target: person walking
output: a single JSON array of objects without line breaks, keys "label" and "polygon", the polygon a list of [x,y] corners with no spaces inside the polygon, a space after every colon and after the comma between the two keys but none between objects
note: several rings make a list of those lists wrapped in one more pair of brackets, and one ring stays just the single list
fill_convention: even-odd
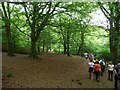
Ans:
[{"label": "person walking", "polygon": [[94,64],[92,60],[90,60],[89,64],[88,62],[89,70],[88,68],[89,74],[89,78],[93,80],[93,76],[94,68]]},{"label": "person walking", "polygon": [[118,80],[120,85],[120,59],[117,63],[117,65],[115,65],[114,74],[115,72],[114,81],[114,86],[116,90],[118,90]]},{"label": "person walking", "polygon": [[108,80],[114,81],[113,80],[113,76],[114,66],[112,62],[113,61],[110,61],[107,67],[108,71]]},{"label": "person walking", "polygon": [[105,69],[105,62],[101,59],[99,62],[99,63],[101,67],[101,76],[103,76]]},{"label": "person walking", "polygon": [[92,60],[92,54],[90,52],[88,58],[89,56],[89,60]]},{"label": "person walking", "polygon": [[101,67],[98,61],[96,61],[94,65],[94,72],[96,77],[96,81],[98,81],[99,83],[100,79],[100,75]]},{"label": "person walking", "polygon": [[84,53],[85,58],[88,59],[88,53]]}]

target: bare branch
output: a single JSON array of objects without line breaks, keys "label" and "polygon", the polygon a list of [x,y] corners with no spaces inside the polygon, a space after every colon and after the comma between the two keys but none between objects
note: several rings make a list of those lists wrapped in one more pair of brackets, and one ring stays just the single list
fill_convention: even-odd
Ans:
[{"label": "bare branch", "polygon": [[100,5],[101,10],[108,20],[109,19],[111,18],[109,17],[108,16],[102,7]]},{"label": "bare branch", "polygon": [[23,5],[25,12],[25,16],[27,17],[27,21],[28,21],[30,27],[31,27],[31,23],[29,18],[27,10],[25,5]]},{"label": "bare branch", "polygon": [[7,7],[8,15],[9,21],[10,19],[10,3],[7,3]]},{"label": "bare branch", "polygon": [[38,20],[41,16],[41,15],[46,7],[47,7],[48,3],[48,1],[46,5],[44,5],[41,9],[40,7],[41,11],[40,13],[39,13],[37,18],[35,19]]},{"label": "bare branch", "polygon": [[106,10],[104,6],[101,6],[105,11],[108,15],[112,17],[110,13]]},{"label": "bare branch", "polygon": [[49,13],[51,11],[52,3],[53,2],[50,2],[48,11],[46,12]]},{"label": "bare branch", "polygon": [[2,6],[5,17],[8,18],[6,11],[4,4],[4,2],[2,2]]},{"label": "bare branch", "polygon": [[54,14],[53,13],[58,5],[59,5],[60,2],[57,2],[54,7],[52,11],[51,10],[50,14]]},{"label": "bare branch", "polygon": [[28,2],[7,2],[9,3],[18,4],[19,5],[20,4],[24,4]]},{"label": "bare branch", "polygon": [[108,12],[102,4],[103,3],[99,2],[97,3],[101,6],[100,7],[101,10],[108,20],[110,20],[110,16],[112,18],[111,14]]}]

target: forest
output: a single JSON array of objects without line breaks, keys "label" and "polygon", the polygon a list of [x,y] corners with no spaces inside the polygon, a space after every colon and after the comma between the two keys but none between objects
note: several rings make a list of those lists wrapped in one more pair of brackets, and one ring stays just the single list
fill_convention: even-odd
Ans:
[{"label": "forest", "polygon": [[[38,55],[39,55],[44,52],[47,52],[52,51],[58,53],[66,54],[67,56],[76,55],[81,55],[81,56],[86,52],[95,54],[98,58],[102,57],[106,60],[112,60],[113,62],[119,59],[120,55],[120,3],[118,2],[103,2],[105,3],[99,2],[46,2],[1,2],[0,6],[1,8],[1,20],[2,24],[0,28],[0,33],[2,33],[2,51],[7,53],[8,56],[14,56],[16,52],[17,53],[21,54],[25,54],[34,59],[39,58]],[[94,22],[94,24],[90,23],[95,16],[97,11],[100,11],[104,16],[106,20],[106,26],[102,21],[101,23],[105,26],[102,26]],[[98,16],[96,19],[104,19]]]}]

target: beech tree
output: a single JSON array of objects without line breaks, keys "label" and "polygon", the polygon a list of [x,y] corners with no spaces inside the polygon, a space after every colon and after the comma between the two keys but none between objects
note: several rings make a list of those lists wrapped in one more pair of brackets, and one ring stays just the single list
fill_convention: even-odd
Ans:
[{"label": "beech tree", "polygon": [[47,24],[49,21],[49,20],[53,15],[57,6],[59,5],[59,2],[55,3],[51,2],[30,2],[23,4],[23,6],[25,11],[26,21],[29,26],[31,30],[30,29],[31,33],[30,35],[31,41],[31,50],[30,57],[35,58],[37,58],[36,44],[42,30],[44,30],[44,28]]},{"label": "beech tree", "polygon": [[109,30],[109,36],[110,50],[111,55],[113,60],[116,61],[118,58],[118,48],[117,50],[118,46],[119,41],[118,40],[120,39],[118,39],[120,31],[120,2],[108,2],[106,5],[105,3],[106,7],[104,6],[105,5],[99,2],[100,7],[102,11],[108,20],[109,22],[110,27]]},{"label": "beech tree", "polygon": [[2,2],[3,16],[3,20],[5,24],[6,35],[7,41],[7,55],[10,56],[14,56],[13,48],[12,44],[13,46],[12,42],[11,33],[11,15],[10,8],[10,4],[11,3],[7,2],[7,6],[5,8],[5,4],[6,3]]}]

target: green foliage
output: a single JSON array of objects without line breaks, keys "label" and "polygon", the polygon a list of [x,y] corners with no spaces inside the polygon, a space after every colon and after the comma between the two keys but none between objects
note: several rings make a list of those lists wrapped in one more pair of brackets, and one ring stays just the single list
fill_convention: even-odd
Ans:
[{"label": "green foliage", "polygon": [[101,57],[105,59],[105,60],[109,62],[110,61],[111,61],[115,64],[117,60],[115,62],[114,60],[114,56],[111,55],[110,52],[106,52],[102,51],[103,52],[99,54],[99,57]]},{"label": "green foliage", "polygon": [[[52,13],[55,15],[51,15],[46,25],[42,31],[39,27],[45,18],[47,14],[46,11],[48,11],[48,5],[49,7],[50,3],[44,3],[40,2],[40,3],[35,2],[31,2],[31,3],[25,5],[24,7],[29,7],[27,9],[30,22],[33,22],[32,19],[34,15],[36,16],[35,19],[36,19],[35,26],[35,32],[39,31],[41,32],[39,37],[37,41],[37,46],[38,48],[39,46],[41,53],[44,48],[45,50],[46,51],[51,50],[56,52],[63,53],[64,51],[64,46],[63,48],[64,42],[65,41],[67,41],[67,35],[69,35],[69,42],[70,50],[70,54],[77,54],[79,47],[80,47],[84,48],[84,52],[88,52],[93,53],[97,55],[97,57],[103,57],[107,60],[113,59],[112,58],[112,57],[109,53],[109,33],[105,31],[105,29],[94,25],[90,25],[90,19],[91,21],[90,13],[96,11],[94,10],[98,9],[98,5],[95,3],[78,2],[66,3],[60,3],[60,4],[55,13]],[[11,12],[12,10],[11,17],[11,24],[12,36],[14,44],[14,49],[21,49],[21,53],[25,47],[26,49],[27,47],[26,51],[30,49],[31,43],[31,38],[25,34],[31,35],[31,28],[29,25],[29,23],[25,16],[25,12],[23,8],[23,5],[16,5],[15,3],[14,8],[11,5]],[[2,42],[5,46],[6,44],[6,38],[5,29],[3,26],[2,31]],[[55,3],[53,3],[51,10],[54,8]],[[45,12],[40,11],[45,7],[47,8],[43,11]],[[118,48],[120,48],[120,41],[118,44]],[[36,10],[40,8],[39,12],[36,11]],[[120,49],[118,49],[119,54],[120,53]],[[84,36],[82,40],[82,35]],[[33,12],[34,9],[36,12]],[[120,37],[117,38],[120,39]],[[3,25],[4,27],[4,22]],[[81,41],[83,41],[84,39],[84,42]]]}]

